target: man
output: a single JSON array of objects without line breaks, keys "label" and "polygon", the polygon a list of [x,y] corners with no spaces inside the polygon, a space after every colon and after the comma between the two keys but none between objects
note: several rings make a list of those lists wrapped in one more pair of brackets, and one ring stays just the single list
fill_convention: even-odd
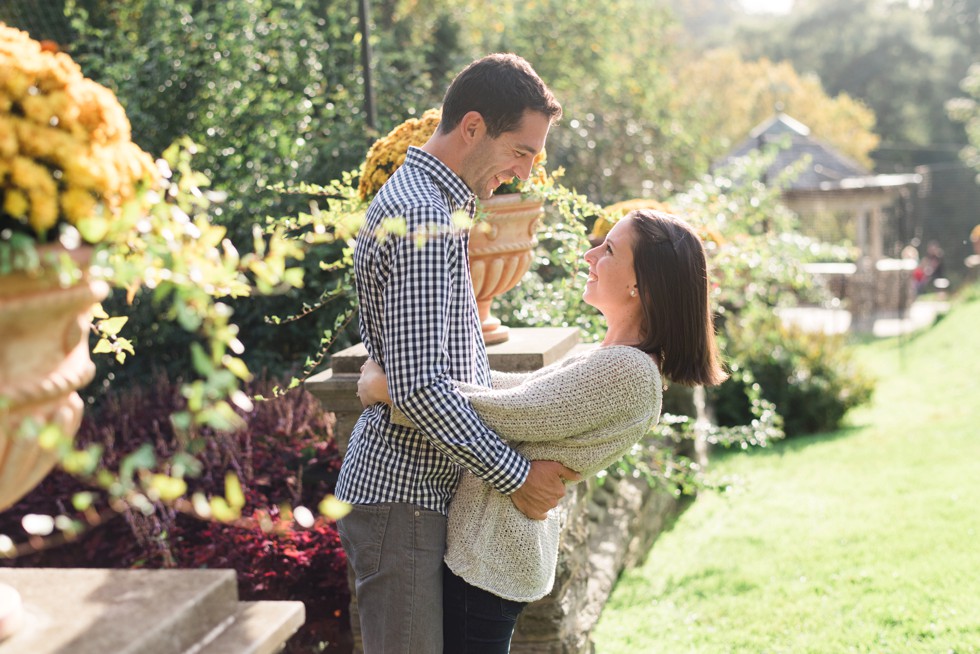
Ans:
[{"label": "man", "polygon": [[[562,115],[559,103],[525,60],[514,55],[494,54],[473,62],[456,77],[445,94],[440,126],[424,147],[410,148],[405,161],[372,201],[353,256],[360,309],[360,334],[370,356],[385,368],[393,406],[405,413],[418,430],[392,425],[388,408],[377,404],[364,411],[353,431],[337,486],[336,496],[354,506],[352,512],[337,525],[353,571],[365,654],[401,652],[421,654],[442,652],[442,560],[445,548],[447,508],[463,466],[510,498],[531,519],[543,519],[565,494],[563,480],[578,479],[578,474],[553,461],[527,461],[481,423],[471,406],[453,386],[452,379],[490,386],[489,368],[468,269],[467,232],[452,228],[454,212],[474,213],[474,197],[488,199],[499,185],[514,177],[527,178],[535,155],[543,150],[550,126]],[[388,218],[404,218],[409,236],[377,239],[370,236]],[[427,233],[421,244],[412,234]]]}]

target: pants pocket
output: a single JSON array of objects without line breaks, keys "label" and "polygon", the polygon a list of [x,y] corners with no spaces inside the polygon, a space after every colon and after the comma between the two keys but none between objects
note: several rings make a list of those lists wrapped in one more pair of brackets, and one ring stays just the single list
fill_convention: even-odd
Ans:
[{"label": "pants pocket", "polygon": [[350,513],[337,522],[338,533],[356,579],[362,580],[376,573],[380,566],[382,547],[389,516],[390,507],[385,505],[354,505]]}]

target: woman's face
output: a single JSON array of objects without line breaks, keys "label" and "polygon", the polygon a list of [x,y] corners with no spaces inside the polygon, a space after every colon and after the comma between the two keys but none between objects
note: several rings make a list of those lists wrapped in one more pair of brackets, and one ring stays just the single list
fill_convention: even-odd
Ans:
[{"label": "woman's face", "polygon": [[583,299],[604,314],[611,310],[639,302],[638,295],[631,296],[631,291],[636,291],[636,279],[633,261],[633,244],[635,236],[632,219],[624,218],[616,223],[608,233],[603,243],[589,250],[584,257],[590,268]]}]

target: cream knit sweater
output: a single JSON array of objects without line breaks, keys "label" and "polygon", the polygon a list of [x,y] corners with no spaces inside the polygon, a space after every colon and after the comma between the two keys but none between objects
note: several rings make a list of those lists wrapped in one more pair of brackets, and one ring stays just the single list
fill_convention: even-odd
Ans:
[{"label": "cream knit sweater", "polygon": [[[461,384],[461,389],[485,423],[529,459],[557,460],[586,477],[602,471],[626,453],[659,418],[662,398],[662,380],[657,366],[648,355],[630,346],[605,346],[576,355],[532,373],[493,373],[493,389]],[[449,509],[446,562],[450,569],[471,584],[513,601],[531,602],[548,594],[554,583],[560,534],[565,518],[560,508],[550,511],[546,521],[530,520],[513,505],[512,500],[465,471]]]}]

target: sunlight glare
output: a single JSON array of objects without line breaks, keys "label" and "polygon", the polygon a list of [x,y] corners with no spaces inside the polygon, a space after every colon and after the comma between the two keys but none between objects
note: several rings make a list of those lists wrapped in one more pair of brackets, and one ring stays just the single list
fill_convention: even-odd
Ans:
[{"label": "sunlight glare", "polygon": [[787,14],[792,10],[793,4],[793,0],[740,0],[741,5],[746,12],[760,14]]}]

